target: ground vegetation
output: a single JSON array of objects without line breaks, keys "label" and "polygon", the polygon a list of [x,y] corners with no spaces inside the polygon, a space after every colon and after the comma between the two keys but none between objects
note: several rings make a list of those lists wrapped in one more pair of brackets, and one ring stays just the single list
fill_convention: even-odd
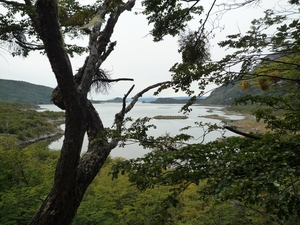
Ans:
[{"label": "ground vegetation", "polygon": [[23,104],[14,102],[0,101],[0,139],[2,144],[5,142],[9,143],[12,138],[17,140],[17,145],[23,145],[28,142],[32,140],[38,140],[44,136],[48,136],[50,137],[57,136],[61,136],[63,133],[59,126],[61,124],[64,122],[64,112],[53,112],[47,111],[37,112],[38,106],[34,105]]}]

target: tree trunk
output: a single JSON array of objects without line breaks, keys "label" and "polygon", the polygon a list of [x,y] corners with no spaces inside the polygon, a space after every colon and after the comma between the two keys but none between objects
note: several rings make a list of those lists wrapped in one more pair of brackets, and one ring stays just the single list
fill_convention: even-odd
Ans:
[{"label": "tree trunk", "polygon": [[[109,12],[110,16],[103,32],[100,32],[101,24],[95,25],[90,35],[90,40],[89,44],[90,54],[82,67],[74,78],[70,61],[65,49],[58,19],[58,8],[57,1],[51,0],[38,0],[36,4],[39,26],[37,31],[44,43],[46,52],[52,68],[58,82],[58,86],[55,90],[54,103],[66,111],[65,132],[65,137],[61,151],[61,154],[56,168],[53,187],[40,208],[33,217],[29,223],[33,225],[64,225],[71,224],[85,192],[87,188],[101,168],[113,148],[115,148],[118,142],[118,137],[109,142],[104,131],[104,128],[97,112],[87,98],[87,94],[91,87],[93,75],[98,71],[100,66],[112,50],[110,39],[114,27],[121,13],[125,10],[130,10],[136,2],[132,0],[124,4],[120,4],[113,12]],[[80,155],[85,132],[87,132],[89,139],[88,151],[81,157]],[[103,2],[103,8],[98,12],[102,18],[107,14],[111,1],[107,0]],[[124,117],[124,113],[117,118],[120,124]],[[118,125],[118,132],[122,131]]]},{"label": "tree trunk", "polygon": [[[38,0],[36,3],[38,22],[34,21],[38,26],[37,31],[43,41],[48,58],[58,83],[58,87],[53,92],[52,97],[55,104],[66,112],[65,129],[65,137],[56,169],[55,174],[53,187],[39,209],[30,221],[30,225],[67,225],[71,223],[80,204],[86,190],[104,164],[112,149],[116,147],[120,139],[125,114],[131,110],[138,99],[146,92],[151,89],[169,82],[158,83],[146,88],[135,96],[130,104],[126,107],[126,98],[132,90],[134,85],[123,98],[123,104],[119,113],[115,114],[115,129],[113,132],[115,136],[108,137],[102,122],[96,110],[87,98],[87,95],[90,90],[94,75],[98,73],[101,65],[112,51],[116,43],[110,41],[116,22],[123,11],[130,10],[134,6],[135,0],[129,0],[124,4],[121,0],[116,7],[115,1],[104,0],[102,7],[96,14],[102,18],[109,13],[109,17],[103,30],[101,30],[102,23],[95,24],[90,33],[89,48],[90,52],[84,63],[75,76],[73,76],[71,65],[69,58],[64,47],[64,43],[58,20],[58,8],[57,1],[51,0]],[[85,133],[87,133],[89,142],[87,152],[81,155],[82,145]]]}]

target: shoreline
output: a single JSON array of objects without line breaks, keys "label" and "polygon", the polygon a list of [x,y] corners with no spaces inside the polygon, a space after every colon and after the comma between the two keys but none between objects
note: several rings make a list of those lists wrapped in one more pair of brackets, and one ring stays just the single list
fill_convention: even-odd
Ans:
[{"label": "shoreline", "polygon": [[49,140],[55,138],[60,138],[63,134],[64,136],[64,131],[60,129],[61,130],[58,130],[49,134],[46,134],[36,138],[31,139],[24,141],[19,142],[18,145],[18,146],[23,147],[42,141]]},{"label": "shoreline", "polygon": [[[261,121],[257,123],[255,116],[254,116],[250,114],[244,114],[237,112],[229,110],[225,107],[221,110],[225,113],[225,116],[220,116],[221,115],[216,114],[200,116],[201,117],[215,119],[222,121],[226,123],[230,126],[232,126],[239,130],[243,132],[252,133],[259,133],[266,132],[265,124]],[[242,119],[233,120],[229,119],[226,115],[231,115],[244,116],[244,118]]]}]

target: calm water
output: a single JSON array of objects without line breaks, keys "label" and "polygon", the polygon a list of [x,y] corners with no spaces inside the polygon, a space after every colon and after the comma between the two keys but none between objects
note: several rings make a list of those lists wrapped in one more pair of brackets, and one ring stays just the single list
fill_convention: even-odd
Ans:
[{"label": "calm water", "polygon": [[[149,135],[158,136],[166,134],[175,135],[181,133],[185,133],[193,136],[196,138],[189,143],[198,143],[202,141],[201,137],[203,133],[202,128],[195,128],[184,131],[179,131],[180,128],[188,126],[195,126],[194,123],[198,121],[216,123],[220,123],[220,120],[211,119],[200,117],[199,116],[215,114],[222,116],[226,116],[228,119],[235,120],[243,119],[243,116],[229,115],[225,115],[221,107],[203,106],[192,106],[192,112],[188,114],[189,119],[179,120],[152,120],[151,123],[155,124],[158,128],[149,130]],[[183,105],[171,104],[165,104],[163,105],[159,104],[137,103],[133,109],[126,115],[135,119],[142,117],[152,117],[158,115],[184,115],[178,112]],[[105,127],[111,127],[114,119],[114,115],[121,110],[122,104],[120,103],[108,103],[104,104],[96,104],[94,105],[98,112]],[[144,149],[137,144],[131,144],[122,148],[118,147],[111,152],[111,156],[113,157],[134,158],[142,156],[150,150]],[[212,132],[206,136],[205,141],[211,141],[222,136],[219,132]],[[51,143],[49,147],[52,149],[60,149],[63,139],[63,137],[58,140]],[[59,111],[61,110],[54,105],[41,105],[42,110]],[[87,138],[85,138],[83,149],[84,152],[87,147]],[[231,136],[236,135],[228,130],[225,136]],[[61,128],[65,128],[63,124]]]}]

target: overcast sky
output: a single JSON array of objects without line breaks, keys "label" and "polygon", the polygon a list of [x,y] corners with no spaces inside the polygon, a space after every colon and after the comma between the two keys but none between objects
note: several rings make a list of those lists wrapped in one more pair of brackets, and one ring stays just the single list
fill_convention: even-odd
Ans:
[{"label": "overcast sky", "polygon": [[[177,38],[167,37],[162,42],[154,43],[149,33],[150,28],[144,15],[137,15],[133,12],[141,12],[141,7],[138,0],[132,12],[126,12],[122,14],[116,26],[114,34],[110,41],[117,41],[117,45],[107,60],[101,67],[111,72],[113,78],[133,78],[135,82],[120,82],[113,85],[109,94],[104,95],[102,94],[92,95],[92,99],[109,99],[123,96],[133,84],[137,85],[132,93],[133,94],[152,84],[163,81],[170,80],[171,76],[169,69],[174,63],[178,62],[181,58],[177,51],[178,47]],[[27,58],[13,57],[7,52],[0,50],[1,55],[0,62],[1,72],[0,79],[19,80],[41,85],[49,86],[54,88],[57,84],[46,56],[37,53],[33,53]],[[245,8],[224,14],[220,22],[220,26],[225,26],[222,32],[217,30],[216,38],[212,40],[212,47],[211,51],[213,59],[219,58],[226,53],[224,49],[219,49],[216,43],[228,34],[236,33],[240,31],[244,32],[248,30],[250,26],[250,21],[261,16],[264,9],[274,6],[278,2],[281,4],[283,1],[278,1],[263,0],[260,7],[250,8]],[[72,58],[71,60],[75,74],[77,69],[81,67],[85,56]],[[174,92],[170,89],[162,92],[160,96],[175,96]],[[83,39],[79,39],[78,43],[83,46],[87,46],[87,38]],[[153,91],[151,91],[143,96],[152,96]],[[177,96],[183,96],[183,93],[178,93]],[[84,4],[88,1],[80,1]],[[211,85],[208,89],[215,87]],[[219,0],[220,3],[226,0]],[[208,3],[213,1],[204,1]]]}]

